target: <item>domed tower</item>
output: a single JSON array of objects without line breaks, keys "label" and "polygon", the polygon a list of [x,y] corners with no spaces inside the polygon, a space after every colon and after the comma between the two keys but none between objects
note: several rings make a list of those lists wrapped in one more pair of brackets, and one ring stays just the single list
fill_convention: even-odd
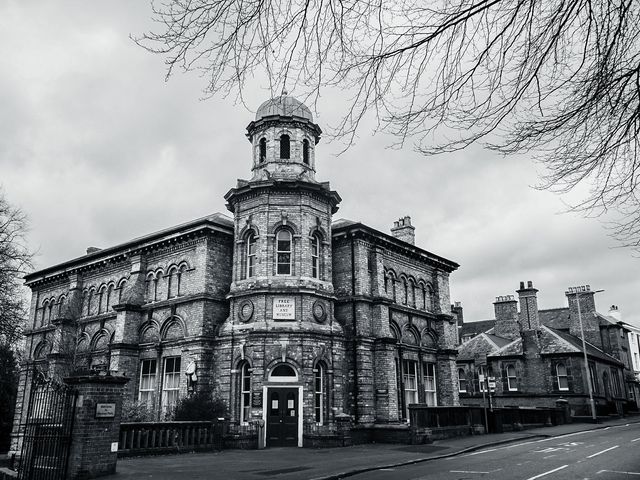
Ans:
[{"label": "domed tower", "polygon": [[228,392],[231,413],[235,420],[244,423],[254,419],[263,419],[266,423],[265,439],[268,445],[302,445],[302,424],[324,425],[332,422],[343,401],[341,390],[342,380],[334,366],[343,363],[344,349],[342,328],[334,319],[334,292],[332,280],[331,222],[341,200],[338,194],[330,189],[328,182],[318,182],[315,178],[315,147],[320,138],[321,131],[308,108],[293,97],[283,95],[263,103],[247,129],[247,136],[252,145],[252,175],[250,180],[238,180],[238,185],[226,194],[227,208],[234,214],[235,238],[229,317],[219,331],[221,360],[220,372],[231,370]]},{"label": "domed tower", "polygon": [[314,123],[312,114],[308,107],[294,98],[283,93],[282,96],[265,101],[257,110],[255,121],[251,122],[247,128],[247,136],[253,147],[252,181],[269,179],[288,180],[302,180],[315,182],[315,146],[320,141],[321,130],[319,126]]}]

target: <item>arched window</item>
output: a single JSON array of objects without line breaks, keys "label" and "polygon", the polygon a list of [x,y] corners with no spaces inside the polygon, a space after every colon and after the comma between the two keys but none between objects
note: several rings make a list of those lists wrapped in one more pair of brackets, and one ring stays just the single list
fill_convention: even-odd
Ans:
[{"label": "arched window", "polygon": [[279,364],[273,369],[269,375],[269,381],[290,382],[297,381],[298,377],[296,372],[294,368],[289,365],[285,364]]},{"label": "arched window", "polygon": [[87,303],[86,301],[87,306],[86,311],[86,315],[88,316],[92,315],[93,311],[93,296],[94,292],[92,288],[88,291],[87,298]]},{"label": "arched window", "polygon": [[518,390],[517,383],[516,370],[514,366],[512,365],[508,365],[506,370],[508,390],[511,391],[516,391]]},{"label": "arched window", "polygon": [[325,403],[324,398],[326,389],[325,378],[326,369],[323,363],[318,363],[314,372],[314,403],[315,421],[319,424],[323,424],[324,420]]},{"label": "arched window", "polygon": [[187,270],[187,265],[183,264],[179,268],[177,272],[177,280],[176,295],[179,296],[183,294],[182,289],[183,278],[184,274]]},{"label": "arched window", "polygon": [[412,307],[417,308],[416,299],[416,287],[414,282],[412,281],[410,282],[411,296],[410,294],[411,305]]},{"label": "arched window", "polygon": [[309,165],[310,161],[309,154],[309,142],[306,138],[303,141],[303,160],[304,164]]},{"label": "arched window", "polygon": [[51,319],[53,318],[53,299],[51,299],[51,300],[49,303],[49,308],[47,311],[47,324],[51,323]]},{"label": "arched window", "polygon": [[467,382],[465,372],[465,370],[461,368],[459,369],[458,370],[458,374],[459,392],[462,393],[466,393],[467,391]]},{"label": "arched window", "polygon": [[318,279],[320,278],[320,262],[321,244],[321,240],[319,234],[314,234],[312,238],[311,245],[311,269],[312,277]]},{"label": "arched window", "polygon": [[277,234],[276,238],[277,260],[277,275],[291,275],[292,245],[290,232],[286,230],[280,230]]},{"label": "arched window", "polygon": [[173,267],[168,271],[167,294],[167,298],[169,299],[176,296],[176,287],[177,267]]},{"label": "arched window", "polygon": [[404,305],[408,305],[408,298],[409,294],[408,283],[406,279],[403,279],[403,303]]},{"label": "arched window", "polygon": [[290,157],[290,139],[289,135],[285,134],[283,134],[280,138],[280,158],[283,159],[289,159]]},{"label": "arched window", "polygon": [[568,382],[568,378],[567,371],[566,367],[564,363],[558,363],[556,366],[556,372],[558,385],[558,389],[564,391],[569,391]]},{"label": "arched window", "polygon": [[44,326],[46,321],[47,321],[47,308],[49,305],[49,303],[46,299],[42,304],[42,309],[40,312],[40,326]]},{"label": "arched window", "polygon": [[435,311],[435,301],[433,287],[430,285],[428,285],[427,288],[425,303],[426,307],[424,308],[428,311],[433,312]]},{"label": "arched window", "polygon": [[59,298],[58,305],[58,317],[62,317],[62,316],[64,313],[64,308],[65,298],[66,297],[62,296]]},{"label": "arched window", "polygon": [[246,237],[246,278],[250,278],[255,275],[256,255],[257,242],[255,233],[251,230]]},{"label": "arched window", "polygon": [[111,310],[113,297],[114,285],[110,284],[107,289],[106,294],[106,311],[108,312]]},{"label": "arched window", "polygon": [[123,279],[119,282],[118,287],[118,303],[121,303],[122,301],[123,292],[124,292],[126,285],[126,279]]},{"label": "arched window", "polygon": [[250,420],[251,400],[251,374],[248,362],[243,362],[240,371],[240,423],[246,423]]},{"label": "arched window", "polygon": [[259,163],[262,163],[266,161],[267,151],[267,142],[266,138],[261,138],[259,142]]},{"label": "arched window", "polygon": [[98,314],[103,313],[104,310],[105,292],[106,287],[104,286],[100,288],[98,295]]},{"label": "arched window", "polygon": [[156,273],[153,279],[153,295],[152,299],[153,301],[157,301],[158,300],[158,296],[159,286],[160,275],[162,275],[162,272]]}]

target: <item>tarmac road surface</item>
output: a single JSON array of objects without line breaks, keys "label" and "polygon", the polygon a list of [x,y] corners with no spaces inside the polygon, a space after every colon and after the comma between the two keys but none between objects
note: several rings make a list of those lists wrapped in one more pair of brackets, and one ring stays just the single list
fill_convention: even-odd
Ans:
[{"label": "tarmac road surface", "polygon": [[538,480],[564,480],[568,479],[591,480],[640,479],[640,423],[629,423],[596,430],[573,433],[562,436],[539,440],[532,440],[504,446],[492,447],[444,459],[393,468],[386,468],[348,477],[355,480],[405,479],[410,480]]}]

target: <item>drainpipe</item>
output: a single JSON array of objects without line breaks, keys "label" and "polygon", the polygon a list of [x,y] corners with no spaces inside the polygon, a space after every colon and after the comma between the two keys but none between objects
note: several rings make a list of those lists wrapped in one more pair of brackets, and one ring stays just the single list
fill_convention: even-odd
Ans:
[{"label": "drainpipe", "polygon": [[355,301],[356,291],[356,284],[355,253],[354,237],[352,235],[351,240],[351,289],[352,299],[351,303],[352,307],[353,343],[353,365],[354,371],[353,375],[354,381],[354,407],[353,405],[354,420],[357,424],[358,420],[358,400],[359,396],[358,375],[357,349],[356,338],[357,327],[356,316],[356,305]]}]

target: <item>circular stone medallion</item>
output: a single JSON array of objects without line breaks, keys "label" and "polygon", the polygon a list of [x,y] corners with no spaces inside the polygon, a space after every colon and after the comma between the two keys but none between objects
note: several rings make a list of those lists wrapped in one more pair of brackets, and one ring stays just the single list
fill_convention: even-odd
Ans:
[{"label": "circular stone medallion", "polygon": [[312,311],[314,317],[317,322],[322,323],[326,320],[327,316],[327,312],[323,302],[319,301],[315,301],[313,305]]},{"label": "circular stone medallion", "polygon": [[254,311],[254,306],[251,300],[246,300],[240,304],[238,312],[239,318],[242,322],[248,322],[252,318]]}]

